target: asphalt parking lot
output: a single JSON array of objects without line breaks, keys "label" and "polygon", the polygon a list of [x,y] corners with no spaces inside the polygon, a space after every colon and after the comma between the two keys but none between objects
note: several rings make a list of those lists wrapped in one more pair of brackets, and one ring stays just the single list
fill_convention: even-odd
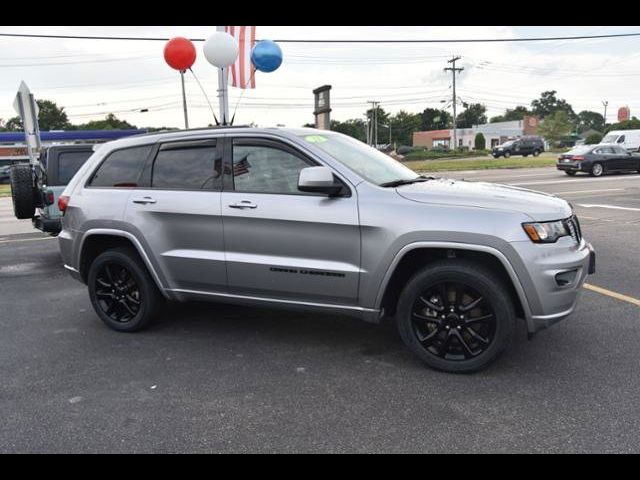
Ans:
[{"label": "asphalt parking lot", "polygon": [[369,325],[347,317],[314,315],[210,304],[170,305],[157,325],[139,334],[118,334],[106,328],[93,313],[85,287],[71,279],[61,267],[56,240],[44,239],[29,227],[8,220],[10,202],[0,198],[0,452],[582,452],[640,452],[640,306],[632,302],[640,296],[640,175],[570,178],[552,168],[453,173],[451,177],[502,182],[555,193],[572,202],[581,220],[584,234],[594,245],[598,254],[597,271],[587,282],[612,294],[585,290],[577,310],[571,317],[529,341],[521,334],[510,351],[489,369],[474,375],[450,375],[429,370],[406,350],[392,327]]}]

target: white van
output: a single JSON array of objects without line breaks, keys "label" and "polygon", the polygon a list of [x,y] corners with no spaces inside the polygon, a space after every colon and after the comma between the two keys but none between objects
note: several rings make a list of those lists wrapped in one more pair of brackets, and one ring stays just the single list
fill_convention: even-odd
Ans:
[{"label": "white van", "polygon": [[600,144],[616,144],[624,148],[628,151],[640,151],[640,130],[620,130],[616,131],[611,131],[605,135]]}]

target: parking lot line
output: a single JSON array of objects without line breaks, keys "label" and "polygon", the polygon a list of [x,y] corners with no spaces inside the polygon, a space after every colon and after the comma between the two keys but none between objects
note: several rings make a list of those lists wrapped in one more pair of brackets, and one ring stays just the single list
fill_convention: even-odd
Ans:
[{"label": "parking lot line", "polygon": [[628,207],[617,206],[613,205],[595,204],[577,204],[580,206],[586,208],[597,208],[612,209],[630,211],[640,211],[640,208]]},{"label": "parking lot line", "polygon": [[30,241],[47,240],[51,240],[57,238],[55,237],[42,237],[40,238],[34,238],[20,239],[16,239],[0,240],[0,244],[9,243],[26,242]]},{"label": "parking lot line", "polygon": [[558,195],[570,194],[585,193],[609,192],[616,191],[625,191],[625,189],[600,189],[596,190],[585,190],[571,191],[553,192],[553,194]]},{"label": "parking lot line", "polygon": [[593,291],[610,297],[615,299],[630,303],[639,307],[640,307],[640,299],[629,296],[622,294],[600,287],[586,283],[585,283],[583,288]]},{"label": "parking lot line", "polygon": [[585,183],[583,182],[591,183],[601,181],[626,181],[640,179],[640,177],[636,176],[619,176],[621,177],[609,178],[600,177],[586,178],[576,178],[564,180],[540,181],[524,182],[520,182],[510,183],[510,185],[519,186],[542,185],[564,184],[569,183]]}]

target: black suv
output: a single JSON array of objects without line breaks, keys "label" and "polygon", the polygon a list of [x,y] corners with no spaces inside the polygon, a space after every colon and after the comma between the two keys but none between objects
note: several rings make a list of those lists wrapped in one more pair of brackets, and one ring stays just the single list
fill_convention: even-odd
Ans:
[{"label": "black suv", "polygon": [[515,140],[511,140],[497,146],[492,149],[492,155],[494,158],[498,158],[502,156],[506,158],[510,157],[512,155],[521,155],[525,157],[529,155],[537,156],[544,151],[544,143],[540,137],[530,136],[532,137],[527,136]]}]

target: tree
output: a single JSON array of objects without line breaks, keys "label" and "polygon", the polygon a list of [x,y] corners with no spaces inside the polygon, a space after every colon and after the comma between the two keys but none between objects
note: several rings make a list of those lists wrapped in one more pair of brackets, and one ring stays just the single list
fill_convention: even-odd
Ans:
[{"label": "tree", "polygon": [[542,92],[541,97],[532,101],[531,104],[533,114],[534,114],[544,119],[558,111],[562,111],[566,113],[568,118],[572,122],[576,120],[576,115],[571,106],[563,99],[558,99],[556,96],[557,91],[554,90]]},{"label": "tree", "polygon": [[415,114],[409,113],[401,109],[397,114],[389,118],[389,124],[392,130],[392,141],[399,145],[412,145],[413,133],[421,129],[422,121],[421,114]]},{"label": "tree", "polygon": [[604,131],[604,117],[599,113],[591,111],[582,111],[577,115],[578,121],[577,128],[580,133],[590,130],[594,130],[600,132]]},{"label": "tree", "polygon": [[[42,131],[69,129],[71,125],[68,119],[66,112],[64,112],[64,107],[58,107],[55,102],[48,100],[36,100],[39,111],[38,118],[39,129]],[[9,131],[21,131],[23,128],[21,119],[17,116],[9,119],[6,123],[4,128]]]},{"label": "tree", "polygon": [[483,124],[487,122],[486,107],[479,103],[474,104],[469,104],[466,109],[457,116],[456,123],[457,128],[470,128],[474,125],[478,125]]},{"label": "tree", "polygon": [[85,130],[104,130],[127,129],[133,129],[137,128],[137,127],[127,122],[128,121],[118,119],[113,113],[109,113],[104,120],[95,120],[79,125],[75,128]]},{"label": "tree", "polygon": [[[344,122],[335,120],[331,120],[330,125],[330,129],[334,131],[348,135],[361,141],[366,142],[366,125],[364,120],[358,119],[350,119]],[[311,125],[312,128],[315,128],[315,125]]]},{"label": "tree", "polygon": [[70,125],[66,112],[64,112],[64,107],[58,107],[55,102],[48,100],[37,100],[36,102],[39,110],[38,119],[39,127],[41,131],[64,129],[68,129]]},{"label": "tree", "polygon": [[607,126],[605,133],[615,130],[621,130],[640,129],[640,121],[637,117],[632,117],[632,119],[617,123]]},{"label": "tree", "polygon": [[572,129],[572,124],[569,119],[569,115],[564,111],[556,111],[555,113],[546,117],[539,126],[538,133],[553,145],[556,144],[570,133]]},{"label": "tree", "polygon": [[23,130],[22,123],[19,117],[16,116],[9,119],[4,125],[4,129],[7,131],[21,131]]},{"label": "tree", "polygon": [[421,119],[421,124],[420,129],[423,131],[438,130],[450,128],[452,121],[452,116],[447,111],[430,108],[426,108],[420,115]]},{"label": "tree", "polygon": [[486,147],[486,141],[484,135],[481,133],[477,133],[474,140],[474,146],[475,150],[484,150]]},{"label": "tree", "polygon": [[602,134],[598,133],[593,133],[589,135],[588,135],[585,140],[585,144],[589,145],[593,145],[598,144],[600,143],[603,137]]}]

